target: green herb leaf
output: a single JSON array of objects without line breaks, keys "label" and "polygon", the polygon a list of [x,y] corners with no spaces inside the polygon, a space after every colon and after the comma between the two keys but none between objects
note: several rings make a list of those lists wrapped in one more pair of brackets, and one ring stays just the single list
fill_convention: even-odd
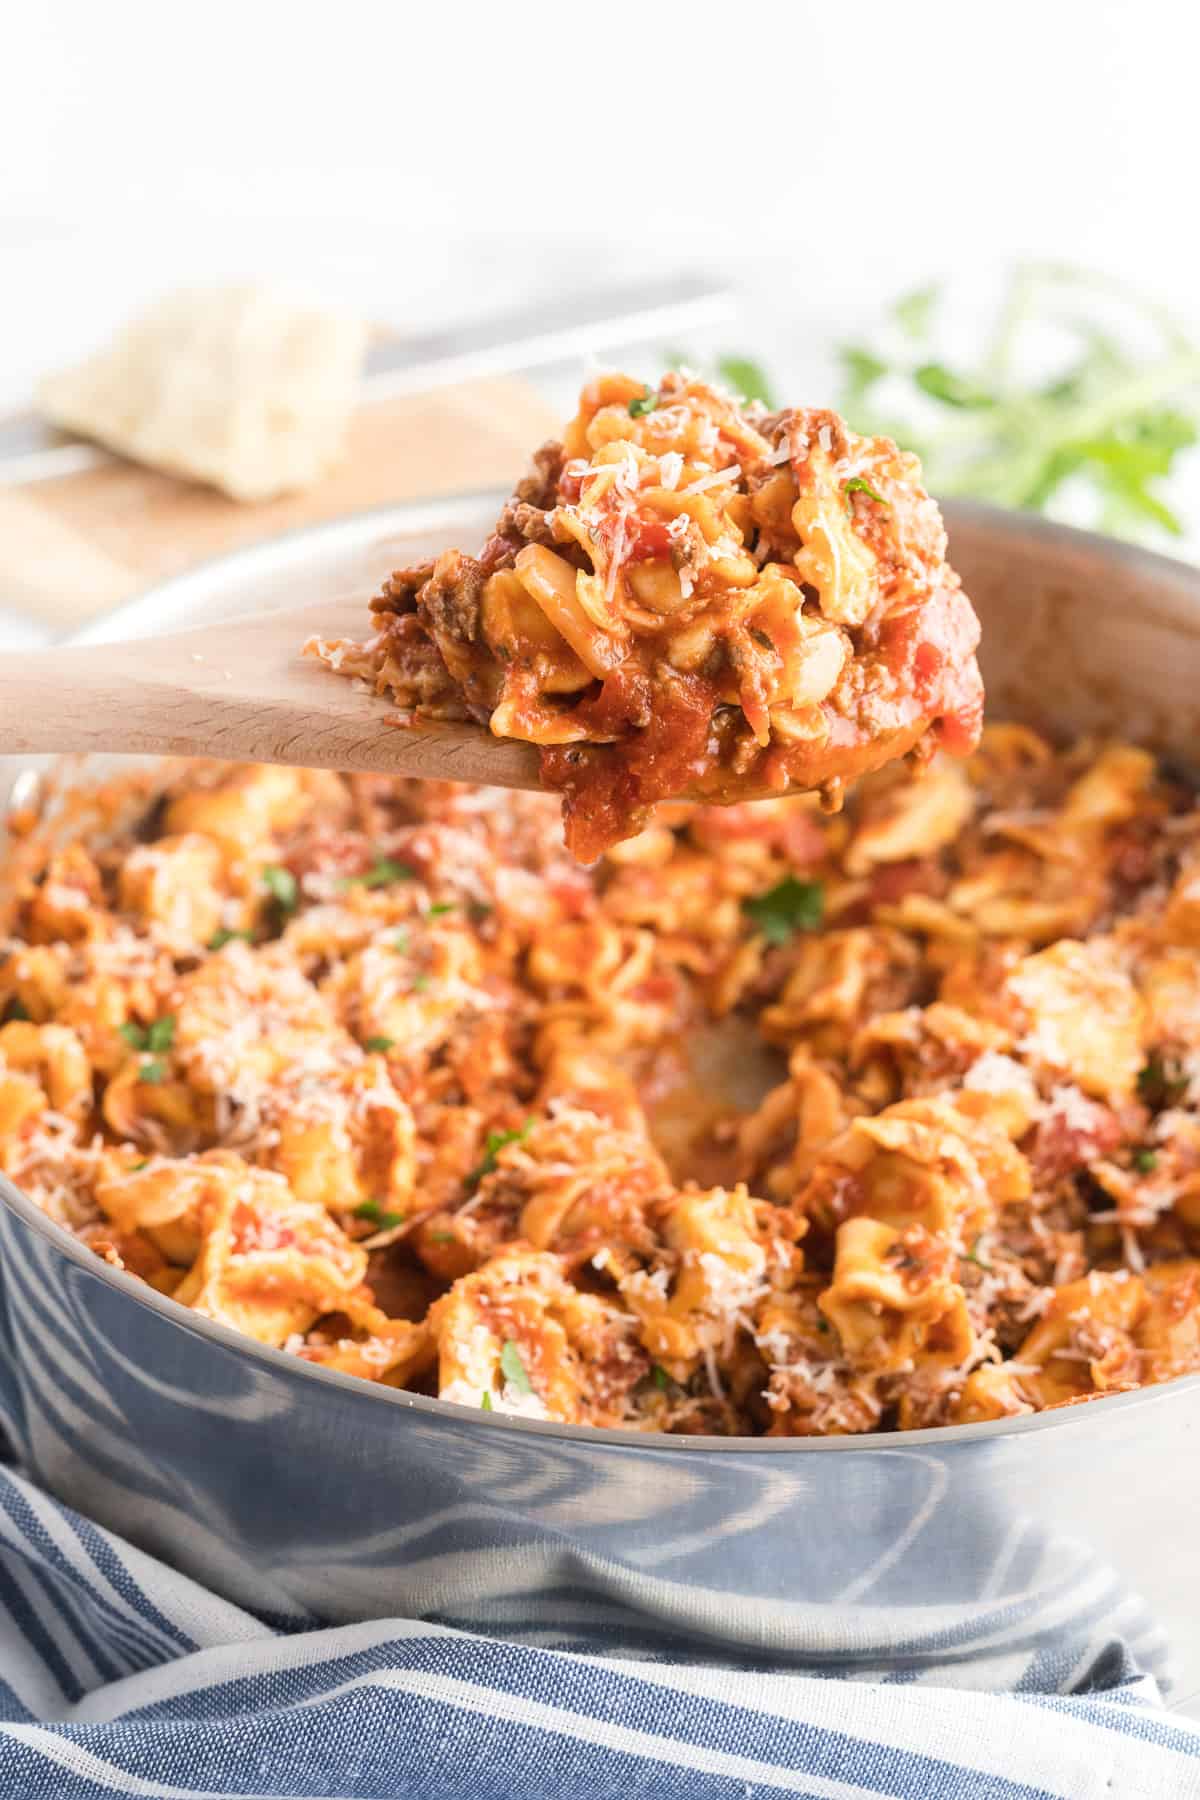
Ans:
[{"label": "green herb leaf", "polygon": [[455,1233],[451,1231],[441,1230],[428,1232],[427,1237],[429,1242],[437,1244],[450,1244],[458,1241]]},{"label": "green herb leaf", "polygon": [[1155,1150],[1147,1148],[1138,1148],[1133,1154],[1132,1161],[1134,1169],[1138,1172],[1144,1174],[1152,1173],[1158,1166],[1158,1154]]},{"label": "green herb leaf", "polygon": [[964,1260],[971,1262],[987,1273],[993,1272],[993,1266],[979,1255],[979,1248],[983,1241],[983,1234],[979,1234],[973,1242],[970,1250],[964,1253]]},{"label": "green herb leaf", "polygon": [[393,949],[399,953],[406,953],[409,948],[409,936],[408,932],[404,930],[399,930],[392,941]]},{"label": "green herb leaf", "polygon": [[482,1394],[481,1401],[481,1410],[489,1412],[494,1410],[491,1393],[485,1390]]},{"label": "green herb leaf", "polygon": [[142,1062],[139,1068],[137,1080],[141,1083],[156,1085],[164,1081],[168,1073],[166,1064],[160,1060],[154,1059],[149,1059]]},{"label": "green herb leaf", "polygon": [[482,1160],[466,1179],[468,1189],[476,1187],[481,1180],[496,1169],[499,1152],[508,1145],[525,1141],[535,1121],[528,1119],[520,1129],[489,1132],[485,1140],[484,1155]]},{"label": "green herb leaf", "polygon": [[365,1040],[364,1047],[367,1052],[385,1054],[394,1047],[395,1041],[392,1037],[381,1035],[372,1035]]},{"label": "green herb leaf", "polygon": [[368,1199],[353,1209],[353,1216],[375,1224],[381,1229],[389,1230],[403,1223],[406,1216],[403,1212],[397,1212],[384,1209],[376,1199]]},{"label": "green herb leaf", "polygon": [[455,903],[449,902],[440,902],[430,905],[425,916],[432,918],[443,916],[456,910]]},{"label": "green herb leaf", "polygon": [[861,492],[877,503],[886,507],[890,507],[890,503],[882,496],[863,478],[859,476],[855,476],[848,479],[843,485],[843,490],[846,500],[846,509],[848,514],[852,514],[851,496],[855,493]]},{"label": "green herb leaf", "polygon": [[8,1003],[3,1015],[5,1022],[28,1022],[31,1016],[19,998],[14,997]]},{"label": "green herb leaf", "polygon": [[149,1159],[145,1158],[132,1165],[130,1172],[133,1173],[140,1172],[149,1166]]},{"label": "green herb leaf", "polygon": [[818,1315],[817,1320],[817,1329],[820,1333],[827,1334],[830,1330],[830,1326],[828,1320],[822,1315]]},{"label": "green herb leaf", "polygon": [[371,890],[398,882],[403,882],[415,879],[415,872],[409,865],[388,857],[376,857],[367,871],[357,875],[345,877],[339,884],[342,888],[358,885]]},{"label": "green herb leaf", "polygon": [[294,874],[288,869],[280,865],[266,865],[262,872],[262,885],[285,914],[294,911],[298,903],[298,885]]},{"label": "green herb leaf", "polygon": [[842,366],[845,390],[842,406],[848,410],[853,410],[855,406],[881,378],[888,373],[888,364],[865,347],[853,345],[840,346],[837,353]]},{"label": "green herb leaf", "polygon": [[136,1051],[157,1053],[171,1048],[174,1038],[176,1021],[172,1015],[166,1015],[144,1028],[132,1022],[123,1023],[118,1028],[119,1035]]},{"label": "green herb leaf", "polygon": [[672,1384],[671,1379],[666,1370],[661,1365],[654,1363],[652,1370],[652,1376],[655,1387],[664,1393],[669,1391]]},{"label": "green herb leaf", "polygon": [[763,894],[743,900],[742,909],[770,944],[779,945],[787,942],[795,932],[818,929],[822,921],[824,902],[823,885],[818,882],[802,881],[790,876]]},{"label": "green herb leaf", "polygon": [[913,379],[918,388],[929,396],[955,408],[971,410],[990,407],[995,404],[995,396],[969,377],[956,373],[941,363],[931,362],[920,365],[914,372]]},{"label": "green herb leaf", "polygon": [[529,1394],[533,1392],[532,1384],[527,1373],[517,1345],[514,1340],[508,1339],[503,1343],[500,1360],[500,1368],[507,1382],[521,1394]]},{"label": "green herb leaf", "polygon": [[654,411],[659,404],[657,392],[647,384],[641,396],[636,396],[629,401],[627,410],[631,417],[640,417],[645,416]]},{"label": "green herb leaf", "polygon": [[749,358],[731,355],[718,357],[716,364],[717,371],[722,381],[747,401],[759,400],[769,407],[775,405],[768,377],[760,364]]},{"label": "green herb leaf", "polygon": [[411,991],[419,993],[426,991],[429,988],[430,978],[428,974],[422,972],[415,975],[411,984]]},{"label": "green herb leaf", "polygon": [[[840,403],[856,430],[892,437],[921,454],[928,489],[942,497],[965,495],[1008,507],[1051,512],[1131,538],[1178,536],[1184,524],[1161,487],[1198,436],[1193,396],[1200,388],[1200,351],[1155,302],[1144,301],[1118,281],[1052,264],[1024,264],[1015,269],[991,339],[972,362],[937,355],[929,333],[937,326],[936,288],[907,293],[891,310],[890,321],[923,350],[913,366],[879,355],[871,345],[854,344],[840,351],[843,375]],[[1055,343],[1066,344],[1057,368],[1045,369],[1046,350]],[[874,389],[885,375],[887,411],[878,411]]]},{"label": "green herb leaf", "polygon": [[218,951],[231,941],[237,940],[252,942],[254,934],[249,930],[220,927],[213,935],[208,942],[207,948],[211,951]]},{"label": "green herb leaf", "polygon": [[923,338],[928,335],[932,314],[940,296],[940,287],[935,283],[909,292],[896,301],[892,309],[892,316],[907,336],[915,340]]}]

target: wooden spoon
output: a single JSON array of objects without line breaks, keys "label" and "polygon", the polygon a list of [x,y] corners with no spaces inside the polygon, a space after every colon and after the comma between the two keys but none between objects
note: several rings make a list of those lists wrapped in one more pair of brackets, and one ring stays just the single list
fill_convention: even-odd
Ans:
[{"label": "wooden spoon", "polygon": [[430,723],[405,728],[389,723],[395,707],[300,654],[308,637],[361,636],[369,626],[363,599],[356,599],[223,621],[196,630],[127,641],[0,655],[0,754],[91,752],[201,756],[448,779],[517,788],[538,788],[538,754],[532,745],[494,737],[481,725]]}]

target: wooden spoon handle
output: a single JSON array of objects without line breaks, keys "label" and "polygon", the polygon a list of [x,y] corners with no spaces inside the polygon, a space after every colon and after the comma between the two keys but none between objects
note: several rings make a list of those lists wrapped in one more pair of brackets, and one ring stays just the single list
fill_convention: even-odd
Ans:
[{"label": "wooden spoon handle", "polygon": [[531,745],[495,738],[478,725],[433,723],[405,729],[389,723],[390,707],[313,665],[301,666],[279,693],[256,690],[251,620],[241,641],[233,625],[227,659],[184,649],[189,638],[181,637],[0,655],[0,755],[81,752],[184,755],[386,773],[523,788],[538,787],[537,753]]}]

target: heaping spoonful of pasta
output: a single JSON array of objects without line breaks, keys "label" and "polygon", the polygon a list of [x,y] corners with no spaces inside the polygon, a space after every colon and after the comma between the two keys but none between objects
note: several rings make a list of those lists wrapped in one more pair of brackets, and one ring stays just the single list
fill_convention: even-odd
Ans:
[{"label": "heaping spoonful of pasta", "polygon": [[[371,605],[373,631],[362,642],[337,633],[348,626],[345,606],[276,613],[156,639],[0,657],[0,752],[95,750],[197,754],[560,790],[569,848],[585,862],[642,828],[657,803],[684,798],[723,802],[816,789],[835,807],[845,782],[905,753],[970,752],[978,738],[984,696],[975,657],[979,625],[947,557],[942,517],[921,485],[919,462],[886,439],[857,437],[833,412],[741,405],[726,391],[684,372],[668,373],[656,389],[618,373],[590,380],[562,441],[544,445],[477,556],[455,549],[389,576]],[[318,664],[355,680],[330,683]]]}]

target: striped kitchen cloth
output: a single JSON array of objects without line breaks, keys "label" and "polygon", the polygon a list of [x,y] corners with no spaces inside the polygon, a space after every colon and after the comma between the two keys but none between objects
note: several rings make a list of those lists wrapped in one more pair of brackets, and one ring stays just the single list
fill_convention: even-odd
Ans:
[{"label": "striped kitchen cloth", "polygon": [[1200,1796],[1200,1729],[1163,1710],[1156,1684],[1115,1639],[1087,1660],[1084,1692],[1022,1683],[1009,1693],[907,1680],[873,1681],[565,1651],[407,1620],[283,1630],[235,1607],[0,1468],[0,1793],[4,1800],[212,1800],[251,1796],[369,1800],[757,1800],[781,1794],[847,1800],[1183,1800]]}]

